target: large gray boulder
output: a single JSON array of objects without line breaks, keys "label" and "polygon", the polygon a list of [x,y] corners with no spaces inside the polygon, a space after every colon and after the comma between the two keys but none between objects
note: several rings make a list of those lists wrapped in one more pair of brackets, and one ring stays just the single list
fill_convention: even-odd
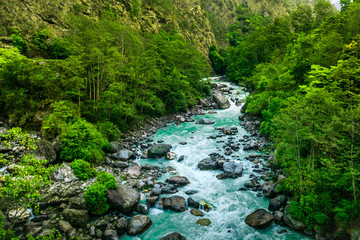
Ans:
[{"label": "large gray boulder", "polygon": [[281,207],[285,206],[287,201],[287,197],[283,195],[281,195],[272,199],[271,200],[269,203],[269,205],[268,210],[271,211],[276,211],[280,209]]},{"label": "large gray boulder", "polygon": [[127,231],[129,235],[136,235],[141,233],[148,229],[152,224],[152,222],[150,218],[144,215],[135,215],[130,221],[128,225]]},{"label": "large gray boulder", "polygon": [[152,145],[148,151],[148,157],[150,158],[161,157],[165,157],[168,152],[169,152],[172,147],[171,145],[165,144],[154,144],[153,147]]},{"label": "large gray boulder", "polygon": [[129,150],[125,149],[123,149],[117,152],[112,155],[113,157],[113,158],[117,159],[121,161],[126,161],[130,159],[133,155],[133,152]]},{"label": "large gray boulder", "polygon": [[107,197],[110,204],[119,210],[124,213],[131,213],[136,207],[140,200],[140,194],[134,189],[126,186],[120,185],[117,190],[112,189],[108,189],[107,192]]},{"label": "large gray boulder", "polygon": [[206,159],[201,160],[198,164],[199,169],[202,170],[215,170],[219,168],[218,163],[214,160],[210,158],[206,158]]},{"label": "large gray boulder", "polygon": [[181,212],[188,210],[187,206],[186,208],[186,203],[184,198],[180,196],[174,196],[167,198],[165,197],[161,199],[162,204],[164,209],[169,209],[174,211]]},{"label": "large gray boulder", "polygon": [[264,195],[269,198],[274,198],[272,197],[276,196],[276,189],[275,189],[276,187],[274,183],[267,181],[266,183],[265,181],[262,187],[262,190]]},{"label": "large gray boulder", "polygon": [[74,227],[81,228],[85,228],[89,220],[89,216],[87,210],[69,209],[65,209],[62,213],[62,214],[67,221]]},{"label": "large gray boulder", "polygon": [[287,205],[285,208],[284,212],[283,221],[290,227],[295,230],[296,230],[300,231],[305,229],[306,227],[307,226],[303,223],[299,221],[294,219],[290,214],[289,211],[290,205]]},{"label": "large gray boulder", "polygon": [[54,175],[54,179],[58,181],[63,181],[66,183],[79,180],[74,174],[72,169],[69,163],[64,163],[59,166],[59,167],[55,169]]},{"label": "large gray boulder", "polygon": [[113,229],[109,229],[105,230],[103,238],[106,240],[118,240],[119,238],[118,234],[117,236],[117,231]]},{"label": "large gray boulder", "polygon": [[190,183],[190,182],[186,177],[180,176],[173,176],[166,180],[166,182],[171,183],[169,184],[173,184],[177,186],[184,186]]},{"label": "large gray boulder", "polygon": [[169,234],[162,238],[160,239],[163,240],[186,240],[186,238],[179,233],[175,232],[174,232],[170,234]]},{"label": "large gray boulder", "polygon": [[228,178],[237,178],[242,176],[243,168],[243,167],[242,163],[240,163],[231,161],[229,162],[225,162],[223,166],[224,174],[225,177]]},{"label": "large gray boulder", "polygon": [[273,222],[274,218],[274,216],[270,213],[263,209],[259,209],[257,210],[246,217],[245,222],[248,225],[254,228],[259,229],[263,229],[267,227]]},{"label": "large gray boulder", "polygon": [[220,92],[215,92],[213,95],[214,100],[216,101],[221,109],[226,109],[230,107],[230,104],[228,99]]},{"label": "large gray boulder", "polygon": [[46,159],[50,164],[55,163],[57,158],[56,153],[51,143],[45,140],[41,139],[37,144],[37,149],[36,149],[34,154],[37,159],[42,160]]},{"label": "large gray boulder", "polygon": [[216,123],[212,120],[205,118],[203,118],[198,120],[194,123],[199,124],[203,124],[208,125]]},{"label": "large gray boulder", "polygon": [[138,164],[138,163],[134,163],[129,167],[128,167],[126,171],[128,176],[131,178],[138,178],[141,174],[141,165]]}]

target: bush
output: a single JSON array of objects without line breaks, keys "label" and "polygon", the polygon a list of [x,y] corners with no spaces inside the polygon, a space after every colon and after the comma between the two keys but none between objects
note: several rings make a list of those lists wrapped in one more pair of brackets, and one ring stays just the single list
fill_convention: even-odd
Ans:
[{"label": "bush", "polygon": [[80,180],[85,181],[91,178],[96,176],[96,173],[94,168],[87,162],[81,159],[77,159],[71,163],[71,166],[74,172],[75,176],[79,178]]},{"label": "bush", "polygon": [[93,214],[97,215],[101,215],[107,212],[109,208],[109,204],[107,204],[106,191],[107,188],[103,185],[99,183],[95,183],[95,184],[90,186],[86,189],[85,196],[86,205],[89,211]]},{"label": "bush", "polygon": [[105,185],[106,189],[117,189],[118,186],[117,185],[115,177],[113,175],[106,172],[100,172],[97,177],[96,182],[96,183]]}]

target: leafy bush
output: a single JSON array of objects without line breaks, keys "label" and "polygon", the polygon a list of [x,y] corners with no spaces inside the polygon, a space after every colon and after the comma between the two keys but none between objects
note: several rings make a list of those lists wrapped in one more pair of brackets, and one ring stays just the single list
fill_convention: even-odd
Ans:
[{"label": "leafy bush", "polygon": [[99,183],[95,183],[95,184],[90,186],[86,189],[85,196],[86,205],[89,211],[94,214],[97,215],[101,215],[107,212],[109,208],[109,204],[107,204],[106,191],[107,187],[106,189],[105,185]]},{"label": "leafy bush", "polygon": [[87,162],[81,159],[77,159],[71,163],[71,166],[74,172],[75,176],[79,178],[81,180],[85,181],[91,178],[96,176],[96,173],[94,168]]},{"label": "leafy bush", "polygon": [[110,144],[108,142],[97,129],[94,125],[90,123],[83,119],[78,119],[76,122],[69,126],[69,129],[61,135],[61,140],[63,144],[63,149],[60,154],[61,158],[67,161],[72,161],[76,159],[83,159],[89,162],[98,162],[102,160],[104,155],[103,148],[108,146]]},{"label": "leafy bush", "polygon": [[106,189],[117,189],[118,186],[117,185],[115,177],[111,174],[108,173],[104,171],[98,174],[96,181],[96,183],[105,185]]},{"label": "leafy bush", "polygon": [[28,44],[27,41],[24,40],[21,34],[17,31],[14,31],[16,32],[12,34],[11,37],[13,41],[13,45],[17,48],[18,48],[21,53],[24,54],[28,52],[29,50]]}]

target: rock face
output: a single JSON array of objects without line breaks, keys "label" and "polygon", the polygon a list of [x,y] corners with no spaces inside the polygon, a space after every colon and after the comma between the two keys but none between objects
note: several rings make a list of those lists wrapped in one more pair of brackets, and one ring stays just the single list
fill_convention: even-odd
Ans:
[{"label": "rock face", "polygon": [[246,217],[245,222],[248,225],[254,228],[259,229],[263,229],[267,227],[271,224],[274,219],[274,216],[270,213],[263,209],[259,209],[254,212]]},{"label": "rock face", "polygon": [[303,230],[306,228],[306,225],[303,223],[296,220],[290,215],[289,210],[290,205],[288,205],[285,207],[283,219],[286,224],[293,229],[298,231]]},{"label": "rock face", "polygon": [[243,169],[243,165],[240,163],[235,162],[231,161],[232,162],[225,162],[223,166],[224,173],[224,177],[229,178],[237,178],[242,176]]},{"label": "rock face", "polygon": [[186,238],[179,233],[175,232],[170,234],[169,234],[162,238],[160,239],[163,240],[186,240]]},{"label": "rock face", "polygon": [[152,158],[161,157],[165,157],[168,152],[169,152],[172,147],[171,145],[165,144],[154,144],[153,147],[152,145],[148,151],[148,157]]},{"label": "rock face", "polygon": [[63,163],[55,170],[54,175],[54,179],[59,181],[63,181],[66,183],[74,181],[79,180],[74,174],[72,169],[69,163]]},{"label": "rock face", "polygon": [[202,170],[215,170],[219,168],[218,163],[214,160],[210,158],[206,158],[206,159],[201,160],[198,164],[199,169]]},{"label": "rock face", "polygon": [[161,200],[164,209],[169,209],[174,211],[181,212],[185,211],[189,208],[186,207],[186,203],[184,198],[180,196],[171,196],[173,197],[166,198],[162,198]]},{"label": "rock face", "polygon": [[208,125],[216,123],[215,122],[211,120],[206,118],[203,118],[195,122],[197,124],[203,124]]},{"label": "rock face", "polygon": [[89,220],[89,216],[87,211],[85,210],[69,209],[65,209],[62,213],[62,214],[67,221],[74,227],[85,228]]},{"label": "rock face", "polygon": [[230,104],[228,99],[220,92],[215,92],[213,95],[214,100],[216,101],[221,109],[226,109],[230,107]]},{"label": "rock face", "polygon": [[116,208],[124,213],[129,213],[133,211],[136,207],[140,200],[140,195],[137,191],[132,188],[126,186],[120,185],[117,190],[112,189],[108,189],[107,192],[107,196],[108,200],[112,206],[113,205]]},{"label": "rock face", "polygon": [[46,159],[49,162],[47,163],[52,163],[56,162],[56,153],[50,142],[49,142],[45,140],[40,140],[37,144],[37,148],[34,155],[37,159],[42,160]]},{"label": "rock face", "polygon": [[174,176],[166,180],[166,182],[179,186],[184,186],[190,183],[190,182],[186,177],[180,176]]},{"label": "rock face", "polygon": [[150,218],[144,215],[135,215],[130,221],[128,225],[127,231],[129,235],[136,235],[141,233],[148,229],[152,224],[152,222]]},{"label": "rock face", "polygon": [[115,159],[117,159],[121,161],[125,161],[130,159],[133,155],[133,152],[132,151],[125,149],[123,149],[117,152],[112,155]]}]

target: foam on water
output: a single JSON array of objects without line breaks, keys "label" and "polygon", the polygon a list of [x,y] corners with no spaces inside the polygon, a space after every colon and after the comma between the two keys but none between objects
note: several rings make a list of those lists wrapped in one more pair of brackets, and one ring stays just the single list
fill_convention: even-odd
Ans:
[{"label": "foam on water", "polygon": [[[159,239],[172,232],[179,232],[189,240],[226,240],[237,240],[241,239],[256,240],[266,240],[271,239],[288,240],[311,239],[289,229],[287,233],[281,235],[276,232],[284,228],[273,223],[270,227],[263,230],[256,230],[246,225],[244,221],[247,215],[259,208],[267,209],[269,200],[263,197],[257,197],[255,192],[249,191],[239,191],[239,188],[243,187],[245,182],[249,180],[249,176],[252,172],[253,163],[244,159],[250,152],[240,150],[231,156],[239,156],[244,168],[243,177],[236,179],[217,180],[216,175],[222,171],[200,171],[197,167],[198,162],[207,157],[210,153],[222,151],[222,147],[228,141],[228,136],[215,139],[207,139],[207,137],[220,133],[214,128],[222,126],[236,126],[239,131],[234,137],[234,142],[238,142],[239,138],[248,133],[238,124],[239,108],[232,102],[230,108],[225,110],[216,110],[218,114],[206,114],[206,116],[196,116],[195,120],[205,117],[215,121],[215,125],[200,125],[193,122],[179,125],[172,124],[168,127],[159,130],[151,137],[154,141],[161,140],[173,146],[172,151],[176,153],[178,157],[182,155],[186,156],[185,160],[181,162],[160,159],[164,163],[159,165],[159,160],[147,159],[136,160],[143,164],[148,163],[160,166],[171,166],[175,168],[180,176],[185,176],[189,179],[190,184],[179,189],[178,195],[188,198],[184,191],[197,189],[198,193],[191,196],[195,201],[206,201],[214,208],[203,216],[211,220],[211,226],[205,227],[195,224],[199,217],[194,216],[187,211],[181,213],[155,208],[151,209],[148,215],[153,220],[153,225],[146,231],[137,237],[125,236],[125,239]],[[246,92],[241,92],[232,96],[242,99],[246,97]],[[170,174],[164,174],[160,180],[162,181],[171,176]],[[178,144],[183,141],[187,141],[186,145]],[[223,143],[215,143],[220,140],[226,141]],[[237,162],[236,158],[227,157]],[[160,195],[162,197],[171,195]]]}]

